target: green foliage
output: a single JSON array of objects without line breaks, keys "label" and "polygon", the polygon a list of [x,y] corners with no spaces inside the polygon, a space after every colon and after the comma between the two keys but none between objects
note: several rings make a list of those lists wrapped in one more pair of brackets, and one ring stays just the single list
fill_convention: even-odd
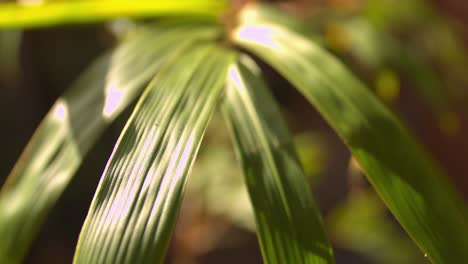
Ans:
[{"label": "green foliage", "polygon": [[[307,99],[313,104],[348,146],[354,156],[362,167],[377,192],[398,220],[429,258],[436,263],[455,263],[461,259],[468,260],[467,212],[463,201],[448,182],[446,177],[409,134],[396,117],[331,55],[306,38],[273,21],[266,22],[253,20],[246,16],[234,36],[234,41],[256,54],[269,63],[302,92]],[[262,12],[256,10],[248,12]]]},{"label": "green foliage", "polygon": [[233,61],[233,55],[229,52],[207,44],[194,45],[185,52],[183,57],[172,63],[168,63],[147,88],[126,125],[109,161],[100,183],[81,233],[76,252],[74,263],[158,263],[162,262],[181,201],[187,175],[195,157],[209,119],[221,93],[229,64]]},{"label": "green foliage", "polygon": [[[356,78],[334,57],[321,47],[324,38],[308,30],[307,26],[271,7],[262,5],[248,5],[239,14],[239,24],[230,32],[221,31],[219,23],[201,23],[185,18],[159,21],[156,25],[141,27],[129,35],[118,48],[102,57],[88,69],[56,103],[42,122],[13,170],[0,194],[0,263],[20,263],[47,214],[63,192],[88,152],[108,125],[138,96],[144,84],[151,80],[126,124],[105,169],[81,232],[74,259],[74,263],[159,263],[163,261],[182,200],[186,181],[213,111],[220,104],[233,137],[254,212],[259,241],[265,263],[334,263],[333,253],[290,135],[273,98],[262,79],[262,74],[248,54],[236,48],[235,44],[257,55],[292,83],[321,114],[347,145],[382,200],[428,258],[435,263],[468,263],[468,239],[466,207],[443,173],[394,115]],[[118,1],[87,1],[53,2],[31,7],[8,4],[0,4],[0,27],[33,27],[69,23],[94,22],[124,16],[137,17],[191,15],[206,22],[227,12],[224,1],[210,0],[162,1]],[[384,51],[377,51],[375,42],[365,42],[375,51],[360,53],[371,61],[380,62],[382,56],[397,63],[401,49],[395,45]],[[402,62],[410,68],[422,69],[411,60]],[[359,210],[366,213],[365,204]],[[370,29],[369,35],[377,34]]]},{"label": "green foliage", "polygon": [[230,68],[224,105],[225,113],[236,143],[236,149],[242,164],[251,201],[255,212],[258,232],[262,252],[266,263],[333,263],[333,257],[330,246],[325,236],[319,215],[309,189],[302,169],[292,144],[292,139],[271,96],[260,78],[258,69],[250,70],[241,63]]},{"label": "green foliage", "polygon": [[[204,26],[189,25],[187,26],[177,26],[168,31],[165,27],[144,28],[135,32],[116,49],[98,59],[58,100],[42,122],[11,173],[0,194],[0,234],[2,238],[0,242],[0,262],[19,262],[46,215],[56,202],[80,165],[84,156],[96,142],[103,131],[134,99],[140,92],[141,88],[167,59],[178,54],[197,39],[213,37],[217,29]],[[142,53],[134,53],[137,49]]]}]

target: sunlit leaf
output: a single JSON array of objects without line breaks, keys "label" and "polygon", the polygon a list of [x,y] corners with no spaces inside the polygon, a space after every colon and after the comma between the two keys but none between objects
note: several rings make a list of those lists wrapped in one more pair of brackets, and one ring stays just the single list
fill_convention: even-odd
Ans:
[{"label": "sunlit leaf", "polygon": [[259,23],[271,21],[275,21],[285,26],[289,29],[304,35],[313,40],[320,43],[325,44],[325,40],[322,35],[318,34],[318,28],[312,23],[302,23],[298,20],[292,19],[283,11],[276,8],[270,4],[256,3],[255,6],[255,10],[250,8],[245,8],[242,12],[242,18],[244,22],[253,23]]},{"label": "sunlit leaf", "polygon": [[40,3],[21,4],[5,3],[0,5],[0,28],[36,27],[49,26],[68,23],[89,23],[113,19],[120,17],[141,17],[194,15],[214,17],[218,16],[225,9],[226,3],[224,0],[181,0],[177,1],[169,0],[79,0],[75,1],[53,1],[45,3]]},{"label": "sunlit leaf", "polygon": [[75,257],[74,263],[162,263],[180,205],[187,176],[196,154],[209,119],[219,99],[226,76],[228,66],[234,59],[233,54],[223,49],[208,44],[194,46],[163,69],[149,85],[126,125],[105,169],[81,233]]},{"label": "sunlit leaf", "polygon": [[[255,218],[240,166],[239,162],[233,162],[236,158],[226,124],[221,115],[215,113],[206,132],[206,139],[203,143],[194,165],[192,175],[188,180],[187,187],[187,193],[190,197],[190,212],[194,211],[195,204],[200,206],[204,215],[219,217],[227,220],[232,224],[255,233]],[[312,187],[320,180],[321,173],[327,163],[326,143],[321,134],[308,132],[292,135],[299,159],[302,164],[307,180]],[[213,229],[216,234],[221,238],[224,234]],[[212,245],[212,240],[207,239],[207,243]]]},{"label": "sunlit leaf", "polygon": [[143,29],[137,32],[114,51],[98,59],[57,101],[40,125],[7,180],[0,193],[0,263],[16,263],[20,261],[48,212],[53,206],[68,184],[81,163],[84,156],[94,144],[103,131],[116,117],[139,93],[142,86],[149,80],[164,61],[173,54],[177,54],[190,45],[197,39],[214,37],[217,32],[216,28],[201,26],[166,28]]},{"label": "sunlit leaf", "polygon": [[267,61],[303,93],[306,98],[312,103],[348,146],[377,192],[394,215],[431,261],[435,263],[461,263],[468,262],[468,252],[467,209],[459,195],[439,168],[416,142],[396,117],[358,80],[336,59],[310,40],[270,20],[270,23],[242,23],[232,35],[235,42]]},{"label": "sunlit leaf", "polygon": [[[255,10],[247,8],[242,14],[244,23],[259,23],[273,21],[312,40],[317,43],[344,54],[352,54],[359,62],[375,69],[393,67],[413,83],[416,90],[429,105],[439,114],[450,110],[449,91],[440,76],[431,66],[424,53],[414,47],[406,46],[387,32],[380,30],[363,17],[356,17],[345,19],[338,19],[332,16],[322,20],[315,18],[312,23],[326,23],[325,32],[326,40],[316,33],[310,23],[301,23],[277,9],[265,4],[259,4],[255,6]],[[437,37],[437,39],[449,39],[443,38]]]},{"label": "sunlit leaf", "polygon": [[333,257],[331,248],[325,236],[320,215],[313,199],[305,176],[292,144],[292,139],[276,105],[258,74],[250,70],[241,64],[230,67],[224,108],[227,119],[236,143],[238,156],[242,162],[246,182],[255,213],[259,239],[265,263],[333,263]]}]

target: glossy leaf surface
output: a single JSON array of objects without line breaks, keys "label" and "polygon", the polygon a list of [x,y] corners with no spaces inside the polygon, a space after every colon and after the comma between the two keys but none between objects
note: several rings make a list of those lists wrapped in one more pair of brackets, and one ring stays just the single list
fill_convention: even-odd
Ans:
[{"label": "glossy leaf surface", "polygon": [[[291,31],[274,21],[256,23],[244,16],[241,24],[232,36],[235,42],[254,53],[270,64],[296,87],[317,109],[347,145],[365,172],[369,180],[390,210],[431,261],[435,263],[462,263],[468,261],[468,239],[466,206],[447,178],[402,125],[398,119],[358,80],[335,58],[313,42],[297,33]],[[255,13],[255,5],[248,7]]]},{"label": "glossy leaf surface", "polygon": [[257,231],[265,263],[333,263],[333,256],[331,247],[326,239],[319,211],[312,197],[310,189],[292,142],[292,138],[278,108],[271,95],[260,78],[258,68],[255,72],[240,64],[230,67],[227,90],[223,108],[236,143],[236,149],[242,164],[248,189],[256,218]]},{"label": "glossy leaf surface", "polygon": [[162,263],[180,205],[187,176],[200,144],[205,129],[222,91],[228,67],[234,57],[232,53],[212,45],[194,45],[182,55],[177,57],[160,72],[147,88],[126,125],[105,169],[81,233],[73,263]]},{"label": "glossy leaf surface", "polygon": [[47,214],[54,205],[72,178],[81,163],[83,158],[109,124],[140,92],[140,88],[148,81],[167,58],[178,53],[197,39],[215,37],[217,30],[206,26],[191,26],[187,27],[141,29],[114,51],[105,55],[96,61],[57,101],[40,125],[9,176],[0,193],[0,263],[19,263]]}]

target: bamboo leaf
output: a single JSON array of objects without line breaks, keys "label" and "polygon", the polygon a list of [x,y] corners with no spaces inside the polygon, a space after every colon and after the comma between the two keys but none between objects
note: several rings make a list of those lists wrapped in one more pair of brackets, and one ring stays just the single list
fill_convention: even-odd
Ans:
[{"label": "bamboo leaf", "polygon": [[8,178],[0,193],[0,263],[19,263],[46,216],[68,184],[81,163],[84,156],[94,144],[103,131],[116,117],[140,92],[140,88],[152,77],[154,73],[167,58],[179,53],[197,39],[214,37],[218,30],[205,26],[188,26],[169,29],[161,28],[143,29],[134,33],[132,37],[115,50],[99,59],[75,82],[55,104],[42,122]]},{"label": "bamboo leaf", "polygon": [[162,263],[171,233],[181,201],[188,172],[193,162],[209,119],[222,90],[228,66],[234,58],[232,53],[211,45],[202,45],[193,47],[162,70],[148,87],[139,102],[124,129],[104,172],[81,233],[73,263]]},{"label": "bamboo leaf", "polygon": [[330,28],[336,28],[333,34],[329,33],[328,43],[321,36],[317,34],[319,30],[312,27],[310,24],[316,24],[321,22],[315,20],[310,23],[305,23],[292,19],[285,13],[267,4],[256,4],[255,9],[246,9],[243,15],[244,19],[248,19],[252,23],[259,23],[273,21],[310,39],[316,43],[336,50],[345,54],[352,53],[359,61],[375,68],[387,66],[395,67],[398,70],[415,84],[415,89],[429,105],[433,108],[436,113],[444,113],[450,110],[449,94],[440,77],[431,67],[429,63],[419,50],[405,46],[389,34],[380,30],[368,21],[362,18],[350,18],[345,20],[341,20],[331,17],[326,20]]},{"label": "bamboo leaf", "polygon": [[261,23],[251,23],[248,19],[244,19],[232,37],[235,42],[261,57],[275,68],[300,90],[304,95],[318,110],[348,146],[358,161],[377,192],[397,219],[433,263],[468,263],[468,222],[466,206],[440,169],[422,149],[394,115],[363,86],[340,62],[313,42],[273,21]]},{"label": "bamboo leaf", "polygon": [[292,139],[279,110],[271,95],[256,72],[250,70],[241,64],[230,67],[228,85],[224,105],[225,115],[235,139],[237,152],[242,163],[246,182],[255,213],[259,239],[265,263],[333,263],[333,256],[331,247],[326,239],[321,218],[312,196],[305,176],[292,143]]},{"label": "bamboo leaf", "polygon": [[140,0],[136,1],[132,0],[78,0],[76,1],[57,1],[45,3],[33,4],[18,4],[8,3],[0,4],[0,28],[25,28],[49,26],[61,24],[78,23],[90,23],[124,17],[133,17],[138,18],[160,16],[179,16],[179,15],[216,17],[224,11],[226,4],[225,0],[181,0],[177,1],[167,0]]}]

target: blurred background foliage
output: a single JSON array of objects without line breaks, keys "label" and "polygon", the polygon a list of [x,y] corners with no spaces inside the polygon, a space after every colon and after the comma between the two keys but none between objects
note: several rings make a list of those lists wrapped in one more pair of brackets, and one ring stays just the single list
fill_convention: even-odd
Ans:
[{"label": "blurred background foliage", "polygon": [[[427,148],[443,166],[466,199],[468,195],[468,140],[465,136],[468,131],[468,70],[466,50],[468,42],[468,2],[451,0],[298,0],[294,1],[269,1],[308,22],[309,28],[295,28],[307,32],[343,60],[387,104],[405,121]],[[327,231],[335,248],[337,263],[427,263],[422,254],[401,229],[369,186],[345,147],[315,111],[287,82],[262,63],[268,82],[281,105],[293,132],[300,157],[319,205],[324,215]],[[134,22],[124,19],[112,22],[88,25],[74,25],[22,31],[18,30],[0,30],[0,146],[0,184],[4,180],[36,126],[55,100],[77,75],[90,61],[107,48],[112,47]],[[227,130],[222,119],[215,114],[212,121],[188,184],[185,199],[166,263],[261,263],[261,256],[254,233],[254,219],[239,166],[235,158]],[[47,221],[25,263],[71,263],[77,237],[103,167],[130,111],[128,110],[106,133],[102,140],[96,145]],[[27,4],[38,4],[39,0],[21,0]],[[246,1],[231,1],[240,6]]]}]

